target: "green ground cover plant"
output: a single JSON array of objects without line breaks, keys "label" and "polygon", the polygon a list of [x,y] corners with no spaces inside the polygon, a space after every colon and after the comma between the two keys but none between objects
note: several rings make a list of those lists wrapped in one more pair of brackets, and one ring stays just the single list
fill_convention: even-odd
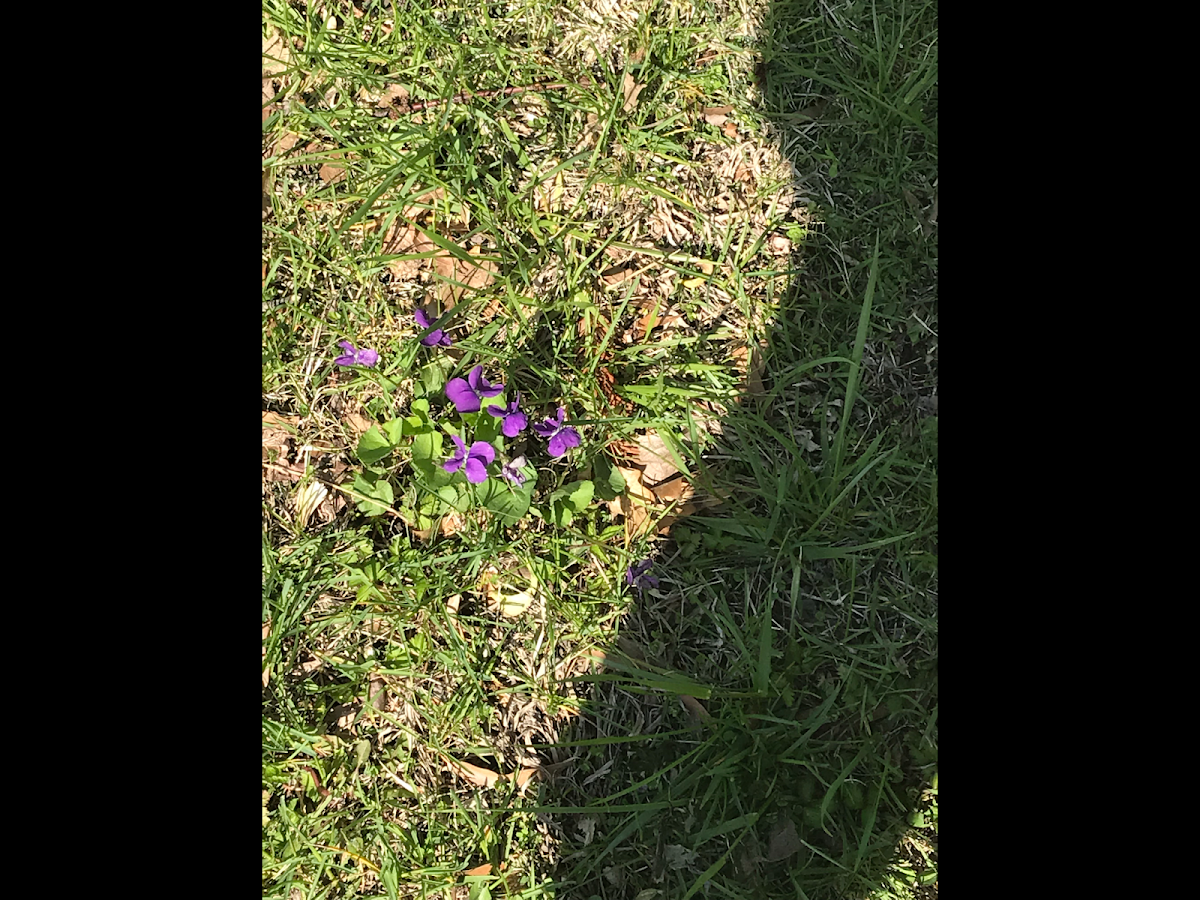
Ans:
[{"label": "green ground cover plant", "polygon": [[262,853],[264,897],[622,898],[937,897],[937,6],[918,2],[751,3],[596,0],[495,4],[267,0],[263,8],[263,506]]}]

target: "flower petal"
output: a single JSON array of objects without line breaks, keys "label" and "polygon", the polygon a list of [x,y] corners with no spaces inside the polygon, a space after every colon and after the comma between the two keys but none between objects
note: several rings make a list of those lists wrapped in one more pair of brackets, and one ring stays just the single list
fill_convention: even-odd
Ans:
[{"label": "flower petal", "polygon": [[506,437],[512,438],[517,436],[526,428],[528,423],[527,417],[524,413],[514,412],[504,417],[503,432]]},{"label": "flower petal", "polygon": [[573,427],[567,426],[561,430],[560,435],[564,444],[567,449],[580,446],[581,442],[581,438],[577,431]]},{"label": "flower petal", "polygon": [[371,367],[375,366],[379,359],[379,355],[377,351],[373,349],[363,349],[358,352],[358,363],[366,367]]},{"label": "flower petal", "polygon": [[480,391],[480,383],[482,379],[482,365],[480,364],[470,370],[467,380],[472,390],[477,392]]},{"label": "flower petal", "polygon": [[456,435],[450,435],[457,449],[455,455],[460,460],[468,455],[468,451],[464,441]]},{"label": "flower petal", "polygon": [[549,439],[548,447],[548,451],[552,457],[558,457],[563,455],[567,449],[562,433],[557,433]]},{"label": "flower petal", "polygon": [[470,449],[470,457],[483,459],[485,464],[491,464],[495,458],[495,450],[489,443],[482,441],[478,441],[473,443]]},{"label": "flower petal", "polygon": [[335,365],[346,366],[351,366],[355,364],[355,358],[351,355],[338,356],[334,361]]},{"label": "flower petal", "polygon": [[424,310],[419,307],[415,310],[414,316],[417,323],[421,328],[425,329],[430,328],[432,324]]},{"label": "flower petal", "polygon": [[488,413],[494,417],[505,417],[507,414],[507,410],[503,406],[492,404],[487,407]]},{"label": "flower petal", "polygon": [[463,458],[457,456],[442,463],[442,468],[449,473],[454,473],[463,465]]},{"label": "flower petal", "polygon": [[460,413],[475,412],[481,408],[480,398],[467,382],[461,378],[453,378],[447,385],[445,390],[447,398],[452,401]]},{"label": "flower petal", "polygon": [[468,481],[474,484],[482,483],[487,477],[485,465],[475,456],[471,456],[466,461],[465,468]]},{"label": "flower petal", "polygon": [[552,419],[547,419],[541,423],[536,423],[532,426],[538,435],[544,438],[550,438],[557,432],[558,427]]}]

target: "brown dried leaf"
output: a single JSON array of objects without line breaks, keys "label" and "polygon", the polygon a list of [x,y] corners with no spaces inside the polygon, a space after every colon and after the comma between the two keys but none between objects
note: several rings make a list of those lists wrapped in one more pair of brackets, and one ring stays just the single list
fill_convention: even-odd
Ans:
[{"label": "brown dried leaf", "polygon": [[487,876],[492,873],[493,867],[489,862],[484,864],[462,872],[462,875],[467,877],[476,876]]},{"label": "brown dried leaf", "polygon": [[[328,184],[337,183],[345,178],[346,172],[344,167],[330,163],[325,163],[319,169],[318,174],[322,181]],[[344,151],[333,151],[328,155],[332,158],[344,158]]]},{"label": "brown dried leaf", "polygon": [[[266,652],[266,648],[265,644],[271,633],[271,626],[269,621],[262,624],[262,640],[263,644],[262,651],[262,660],[265,661]],[[264,689],[268,686],[270,671],[270,667],[264,667],[262,673],[262,686]]]},{"label": "brown dried leaf", "polygon": [[650,487],[677,475],[680,470],[673,460],[672,454],[667,445],[656,432],[650,431],[645,434],[637,436],[635,440],[638,447],[637,462],[644,467],[642,481],[646,486]]},{"label": "brown dried leaf", "polygon": [[368,704],[377,710],[383,710],[386,705],[386,684],[380,675],[372,675],[369,680],[368,685]]},{"label": "brown dried leaf", "polygon": [[441,535],[445,537],[449,537],[459,532],[465,527],[466,521],[457,511],[452,509],[441,517],[439,528]]},{"label": "brown dried leaf", "polygon": [[345,421],[356,435],[360,435],[368,431],[372,425],[371,421],[359,414],[351,412],[345,414]]},{"label": "brown dried leaf", "polygon": [[[491,260],[481,259],[475,263],[469,263],[449,254],[443,253],[435,257],[434,266],[435,272],[442,280],[439,285],[439,296],[443,310],[451,309],[470,291],[475,291],[488,287],[494,280],[494,274],[499,270]],[[469,252],[471,256],[479,256],[479,247],[472,247]]]},{"label": "brown dried leaf", "polygon": [[[415,228],[398,217],[391,225],[382,238],[380,250],[381,255],[406,255],[430,253],[436,249],[433,243]],[[398,280],[407,280],[416,276],[421,267],[429,263],[427,259],[414,259],[392,260],[387,265],[392,277]]]},{"label": "brown dried leaf", "polygon": [[625,280],[638,274],[643,270],[632,261],[606,268],[599,276],[602,286],[607,287],[619,284]]},{"label": "brown dried leaf", "polygon": [[538,775],[538,769],[533,767],[521,769],[516,776],[516,784],[519,789],[523,790],[529,782]]},{"label": "brown dried leaf", "polygon": [[737,126],[734,122],[730,121],[723,126],[722,130],[726,137],[733,139],[738,138],[738,130]]},{"label": "brown dried leaf", "polygon": [[595,113],[588,112],[585,127],[580,139],[577,143],[573,150],[573,154],[578,154],[594,147],[601,129],[599,118]]},{"label": "brown dried leaf", "polygon": [[282,34],[272,31],[272,34],[262,37],[262,72],[264,76],[273,75],[283,72],[289,67],[291,60],[290,50]]},{"label": "brown dried leaf", "polygon": [[743,392],[750,396],[760,396],[764,391],[762,376],[765,364],[760,348],[756,345],[741,344],[733,350],[733,357],[742,376],[742,384]]},{"label": "brown dried leaf", "polygon": [[446,192],[443,187],[429,188],[409,199],[409,204],[402,210],[400,218],[416,221],[421,221],[430,217],[439,202],[445,200]]},{"label": "brown dried leaf", "polygon": [[637,83],[631,74],[627,73],[625,75],[623,86],[624,99],[623,112],[628,113],[632,111],[636,106],[638,97],[644,89],[646,85]]},{"label": "brown dried leaf", "polygon": [[679,475],[666,481],[655,485],[651,490],[655,498],[661,503],[686,502],[696,493],[693,486],[683,475]]},{"label": "brown dried leaf", "polygon": [[728,120],[728,114],[732,111],[733,107],[728,105],[717,107],[707,107],[702,110],[702,115],[706,123],[713,125],[724,125]]},{"label": "brown dried leaf", "polygon": [[474,786],[492,788],[502,776],[493,770],[466,762],[458,762],[446,756],[446,761],[451,771]]},{"label": "brown dried leaf", "polygon": [[386,87],[382,93],[377,105],[380,108],[394,107],[402,111],[408,108],[408,104],[409,92],[402,86],[393,84]]}]

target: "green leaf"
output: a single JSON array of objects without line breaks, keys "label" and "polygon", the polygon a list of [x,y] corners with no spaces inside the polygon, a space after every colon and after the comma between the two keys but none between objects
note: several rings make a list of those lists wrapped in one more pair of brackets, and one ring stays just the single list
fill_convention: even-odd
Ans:
[{"label": "green leaf", "polygon": [[506,524],[512,524],[524,517],[529,510],[531,500],[537,478],[536,471],[530,465],[519,470],[526,475],[526,482],[519,488],[501,478],[489,478],[481,490],[480,500],[485,507]]},{"label": "green leaf", "polygon": [[404,434],[405,421],[402,417],[388,421],[382,425],[382,429],[388,440],[393,446],[398,445]]},{"label": "green leaf", "polygon": [[391,452],[392,446],[376,426],[372,425],[362,436],[356,449],[356,456],[366,465],[373,465],[385,457]]},{"label": "green leaf", "polygon": [[549,501],[549,520],[561,527],[566,527],[572,522],[574,515],[583,512],[591,501],[594,493],[594,484],[590,481],[578,481],[569,484],[551,494]]},{"label": "green leaf", "polygon": [[566,485],[552,494],[550,500],[561,500],[568,508],[577,513],[582,512],[592,500],[595,488],[592,481],[580,480]]},{"label": "green leaf", "polygon": [[602,500],[608,501],[613,500],[625,492],[626,486],[624,477],[621,473],[612,463],[606,454],[602,453],[596,457],[593,463],[596,476],[596,495]]},{"label": "green leaf", "polygon": [[441,433],[432,429],[413,435],[412,451],[414,462],[429,462],[440,461],[443,454],[443,437]]},{"label": "green leaf", "polygon": [[[447,376],[455,363],[447,357],[438,356],[433,359],[422,368],[419,375],[420,382],[425,389],[426,394],[434,394],[443,390],[447,382]],[[428,412],[428,401],[418,401],[424,403]]]},{"label": "green leaf", "polygon": [[381,473],[368,469],[357,474],[351,488],[364,499],[357,499],[357,508],[367,516],[377,516],[382,514],[394,503],[394,497],[392,485]]}]

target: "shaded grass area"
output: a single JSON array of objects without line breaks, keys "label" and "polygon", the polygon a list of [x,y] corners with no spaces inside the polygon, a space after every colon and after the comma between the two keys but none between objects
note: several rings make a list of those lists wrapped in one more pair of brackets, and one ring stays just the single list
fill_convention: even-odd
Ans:
[{"label": "shaded grass area", "polygon": [[[604,4],[488,10],[432,4],[422,10],[363,4],[382,23],[365,38],[348,3],[336,30],[305,4],[269,3],[264,18],[292,38],[288,95],[263,122],[273,209],[264,226],[264,408],[304,416],[305,439],[353,447],[348,412],[385,419],[417,396],[435,396],[451,370],[416,348],[405,312],[446,282],[396,276],[384,236],[401,219],[496,262],[495,282],[454,306],[459,368],[493,359],[540,404],[568,400],[590,426],[580,470],[599,459],[605,435],[656,427],[696,437],[680,446],[698,477],[727,487],[727,505],[676,524],[667,542],[631,541],[602,508],[564,529],[471,523],[458,536],[426,546],[401,525],[344,511],[319,531],[295,527],[286,484],[267,485],[264,496],[264,666],[264,896],[775,897],[922,896],[936,880],[937,661],[936,6],[917,4],[773,4],[758,29],[743,28],[738,8],[634,4],[606,18]],[[695,107],[736,103],[745,129],[779,142],[808,191],[806,216],[765,220],[700,218],[684,248],[697,257],[730,261],[701,295],[671,287],[667,299],[694,328],[636,346],[621,340],[640,311],[636,289],[594,287],[604,254],[654,226],[655,197],[687,212],[705,182],[722,187],[697,154]],[[570,85],[535,97],[492,95],[392,119],[346,99],[402,81],[416,101],[541,80]],[[555,589],[517,620],[489,611],[476,587],[491,563],[538,568]],[[342,336],[388,349],[377,375],[334,373],[320,355]],[[721,339],[766,340],[760,395],[730,402],[741,377]],[[653,554],[662,584],[634,601],[620,577],[631,560]],[[512,777],[481,788],[447,772],[447,758]],[[723,410],[719,436],[696,428],[698,400]],[[803,253],[764,256],[770,235],[791,233]],[[433,186],[444,193],[420,219],[411,199]],[[612,409],[601,381],[606,370],[631,408]],[[578,662],[594,646],[610,655],[602,671]],[[663,260],[682,279],[705,274],[692,263]],[[645,86],[628,113],[625,73]],[[536,762],[542,774],[522,790],[517,772]],[[319,168],[344,166],[344,178],[327,185]],[[767,199],[775,188],[764,181],[746,194]],[[299,137],[287,151],[273,141],[287,132]],[[570,474],[550,467],[548,490]]]}]

